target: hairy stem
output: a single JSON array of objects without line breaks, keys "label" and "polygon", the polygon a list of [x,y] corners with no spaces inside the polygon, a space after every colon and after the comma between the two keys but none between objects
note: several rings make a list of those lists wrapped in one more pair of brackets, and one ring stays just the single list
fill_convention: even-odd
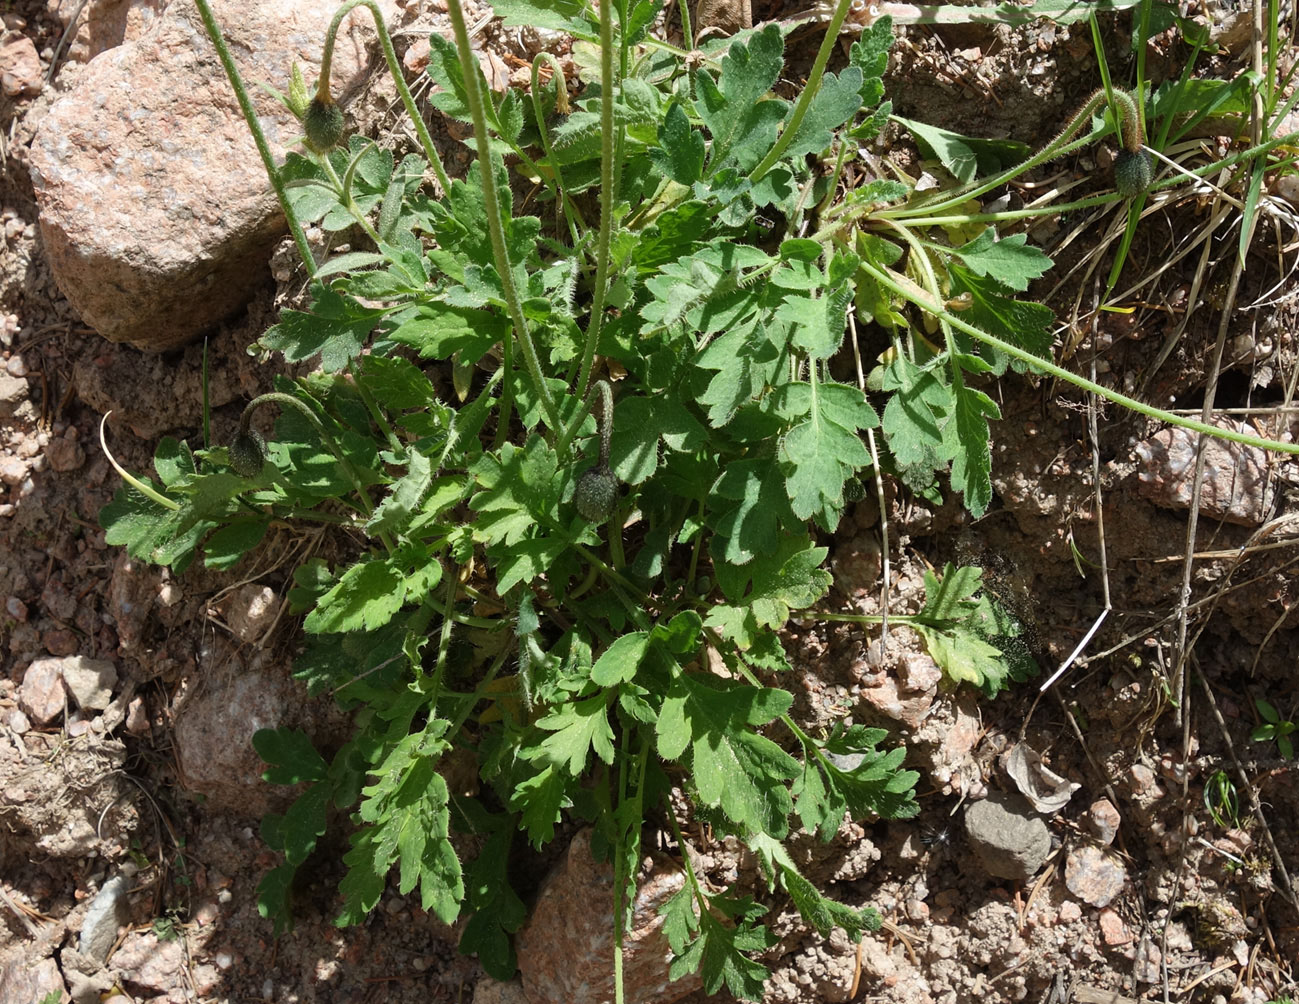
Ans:
[{"label": "hairy stem", "polygon": [[820,87],[821,80],[830,57],[838,42],[840,30],[852,5],[852,0],[838,0],[807,81],[788,121],[772,149],[749,175],[749,180],[756,184],[779,160],[795,137],[808,110]]},{"label": "hairy stem", "polygon": [[507,305],[525,363],[544,412],[547,424],[553,430],[560,430],[562,426],[550,388],[544,378],[537,353],[527,326],[507,252],[490,150],[490,140],[482,95],[480,91],[475,59],[469,37],[460,0],[449,0],[449,7],[459,58],[464,69],[463,78],[467,100],[473,121],[489,233],[494,259]]},{"label": "hairy stem", "polygon": [[256,112],[236,66],[214,17],[208,0],[194,0],[202,21],[234,92],[241,111],[254,141],[301,258],[309,276],[316,272],[316,264],[302,227],[289,200],[287,190],[280,176]]},{"label": "hairy stem", "polygon": [[940,303],[916,301],[917,290],[907,290],[889,270],[880,268],[868,261],[863,261],[860,267],[892,292],[919,305],[936,316],[944,315],[948,324],[981,342],[985,343],[1041,372],[1057,378],[1135,412],[1164,423],[1179,426],[1204,435],[1262,449],[1299,455],[1299,443],[1285,443],[1214,426],[1155,408],[1112,389],[1101,386],[969,324],[954,314],[944,311]]},{"label": "hairy stem", "polygon": [[433,141],[406,83],[381,11],[374,0],[349,0],[338,9],[328,28],[321,63],[320,79],[317,89],[317,97],[322,100],[329,98],[329,79],[336,36],[343,18],[356,6],[364,6],[372,13],[385,59],[408,116],[412,122],[425,155],[433,169],[443,195],[450,191],[450,181]]},{"label": "hairy stem", "polygon": [[615,148],[613,102],[614,92],[612,0],[605,0],[599,6],[601,62],[601,213],[597,239],[596,272],[591,310],[576,390],[579,398],[586,394],[603,319],[608,277],[615,195],[614,174]]}]

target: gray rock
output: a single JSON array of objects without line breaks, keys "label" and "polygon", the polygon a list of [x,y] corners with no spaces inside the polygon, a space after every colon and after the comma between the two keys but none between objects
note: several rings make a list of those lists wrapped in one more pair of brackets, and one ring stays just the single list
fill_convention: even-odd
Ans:
[{"label": "gray rock", "polygon": [[63,681],[69,693],[82,709],[103,710],[111,703],[113,689],[119,679],[113,662],[80,656],[72,656],[60,659]]},{"label": "gray rock", "polygon": [[104,963],[117,937],[118,926],[125,921],[125,897],[128,887],[127,879],[119,874],[107,881],[91,902],[82,924],[78,948],[81,954],[94,959],[100,963]]},{"label": "gray rock", "polygon": [[[526,997],[535,1004],[563,1001],[567,1004],[601,1004],[614,999],[612,924],[613,881],[611,864],[595,862],[590,850],[590,830],[576,834],[564,858],[548,878],[529,921],[515,940],[519,967]],[[658,908],[682,888],[685,879],[680,869],[665,863],[640,880],[629,931],[624,938],[624,999],[642,1004],[670,1004],[696,991],[702,983],[697,973],[670,983],[668,976],[670,952]]]},{"label": "gray rock", "polygon": [[1027,801],[1017,794],[992,792],[987,798],[968,806],[965,812],[965,828],[971,846],[984,869],[992,876],[1019,881],[1027,880],[1039,869],[1051,851],[1050,831],[1043,820],[1035,814]]},{"label": "gray rock", "polygon": [[[244,306],[267,277],[269,252],[286,227],[256,149],[192,0],[174,0],[134,38],[91,59],[71,89],[40,122],[31,147],[30,160],[44,246],[55,281],[85,321],[109,339],[160,352],[184,344]],[[291,63],[320,52],[325,30],[337,6],[334,0],[219,0],[212,5],[256,107],[274,155],[280,159],[302,128],[281,105],[250,82],[263,81],[287,93]],[[372,16],[363,7],[349,15],[338,35],[332,74],[335,97],[344,100],[365,79],[370,62],[367,42],[374,37]],[[379,6],[391,20],[395,0],[379,0]],[[314,82],[315,68],[303,67],[309,83]]]}]

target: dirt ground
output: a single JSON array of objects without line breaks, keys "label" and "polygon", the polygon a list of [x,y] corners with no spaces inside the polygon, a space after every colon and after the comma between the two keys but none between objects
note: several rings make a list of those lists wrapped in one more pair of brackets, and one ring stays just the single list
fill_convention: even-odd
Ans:
[{"label": "dirt ground", "polygon": [[[1297,993],[1299,917],[1288,878],[1299,871],[1299,777],[1273,744],[1249,742],[1259,696],[1293,719],[1299,704],[1298,465],[1276,460],[1259,492],[1265,518],[1245,525],[1202,516],[1190,545],[1176,459],[1163,460],[1150,422],[1102,408],[1092,438],[1086,401],[1065,387],[1011,375],[998,384],[1003,419],[994,426],[994,508],[976,522],[953,501],[937,509],[890,487],[886,514],[868,497],[829,541],[841,609],[876,612],[884,547],[888,549],[894,612],[920,608],[923,571],[951,561],[984,567],[989,588],[1027,627],[1027,650],[1049,674],[1105,615],[1080,657],[1044,697],[1033,680],[992,701],[913,681],[920,642],[897,626],[882,649],[877,628],[797,622],[788,635],[798,718],[815,729],[851,706],[857,718],[905,737],[921,778],[917,819],[846,826],[832,844],[794,841],[806,873],[847,903],[876,905],[888,923],[859,946],[807,933],[777,896],[771,1004],[835,1001],[1085,1004],[1146,1000],[1261,1003]],[[392,888],[365,926],[335,929],[338,845],[319,852],[294,933],[277,941],[256,909],[255,885],[275,860],[257,836],[259,814],[282,796],[233,782],[227,798],[196,798],[185,781],[204,767],[177,759],[177,720],[248,673],[280,681],[293,722],[311,731],[338,728],[337,713],[291,688],[292,624],[280,624],[262,649],[239,642],[226,623],[228,597],[248,583],[282,592],[291,570],[285,539],[230,573],[141,569],[106,545],[96,517],[118,483],[98,443],[100,416],[112,409],[111,449],[127,469],[146,470],[160,435],[196,436],[202,419],[200,347],[157,358],[107,343],[81,323],[45,266],[23,148],[74,65],[36,100],[0,99],[4,245],[0,249],[0,337],[6,373],[27,382],[0,431],[0,815],[0,1004],[29,1004],[49,987],[22,981],[75,944],[92,896],[112,873],[129,876],[129,925],[113,961],[138,960],[120,1001],[474,1001],[480,968],[455,950],[456,935]],[[909,28],[895,47],[886,84],[899,114],[976,135],[1013,137],[1035,146],[1049,138],[1097,81],[1089,33],[1041,24],[1025,28]],[[1085,373],[1094,352],[1099,380],[1179,409],[1201,405],[1238,234],[1226,227],[1209,244],[1208,279],[1172,352],[1156,367],[1167,337],[1183,317],[1199,252],[1182,260],[1131,297],[1135,309],[1065,333],[1068,364]],[[1292,233],[1260,229],[1228,326],[1228,352],[1215,394],[1219,409],[1288,403],[1296,375],[1294,283],[1277,269],[1293,259]],[[1051,822],[1049,858],[1028,882],[991,877],[970,851],[962,818],[970,802],[1009,787],[1004,754],[1022,744],[1077,788]],[[15,730],[16,689],[35,658],[73,655],[112,660],[118,672],[118,728],[67,718],[50,730]],[[210,339],[215,428],[231,429],[241,404],[271,382],[242,350],[272,322],[280,290],[269,275],[247,311]],[[1032,235],[1058,264],[1031,292],[1065,319],[1090,309],[1096,279],[1087,270],[1109,220],[1077,218],[1041,225]],[[1154,272],[1205,225],[1205,200],[1170,201],[1139,230],[1123,288]],[[753,880],[754,864],[725,842],[696,847],[709,874]],[[42,5],[26,4],[27,29],[46,67],[61,30]],[[1040,182],[1103,170],[1111,151],[1093,150],[1043,171]],[[1107,19],[1112,69],[1127,75],[1127,21]],[[1157,80],[1180,72],[1179,49],[1165,39],[1151,50]],[[1205,807],[1224,771],[1240,797],[1235,815]],[[872,155],[915,164],[904,133],[891,130]],[[1182,645],[1178,615],[1187,546],[1196,551]],[[1111,896],[1090,869],[1110,835],[1105,867],[1122,879]],[[520,852],[514,870],[535,882],[543,865]],[[487,29],[484,45],[507,47],[504,30]],[[1240,58],[1226,57],[1209,72],[1236,73]]]}]

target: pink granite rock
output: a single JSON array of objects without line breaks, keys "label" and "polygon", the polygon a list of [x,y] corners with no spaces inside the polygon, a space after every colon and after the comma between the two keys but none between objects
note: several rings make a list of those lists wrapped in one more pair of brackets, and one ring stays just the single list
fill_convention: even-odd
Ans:
[{"label": "pink granite rock", "polygon": [[[243,306],[266,276],[270,249],[286,227],[251,138],[192,0],[173,0],[136,39],[103,52],[89,62],[70,92],[54,104],[38,129],[29,154],[43,239],[56,282],[84,319],[110,340],[159,351],[182,345]],[[278,103],[251,83],[259,80],[287,92],[291,64],[297,60],[312,84],[325,30],[337,6],[334,0],[218,0],[214,11],[251,93],[274,154],[280,159],[301,128]],[[334,95],[343,101],[364,80],[369,64],[367,41],[374,35],[370,13],[361,7],[348,15],[338,36],[333,69]],[[395,10],[393,0],[379,0],[387,17]]]},{"label": "pink granite rock", "polygon": [[[529,922],[519,934],[515,944],[524,991],[532,1004],[596,1004],[613,1000],[613,881],[611,864],[595,862],[590,850],[590,830],[575,835],[566,855],[547,880]],[[669,983],[670,951],[658,909],[684,886],[683,871],[665,863],[639,882],[630,929],[624,939],[624,999],[642,1004],[670,1004],[698,990],[702,983],[696,973]]]},{"label": "pink granite rock", "polygon": [[11,35],[0,41],[0,90],[8,98],[30,97],[40,93],[42,86],[42,74],[40,60],[34,44],[29,37],[18,35]]}]

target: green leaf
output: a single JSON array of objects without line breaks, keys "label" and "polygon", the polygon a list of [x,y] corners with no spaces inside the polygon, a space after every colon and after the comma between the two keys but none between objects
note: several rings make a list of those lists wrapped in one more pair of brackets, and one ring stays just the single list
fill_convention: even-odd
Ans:
[{"label": "green leaf", "polygon": [[466,810],[477,832],[485,828],[491,833],[466,874],[467,904],[475,911],[463,929],[458,950],[465,954],[476,954],[485,971],[498,980],[510,980],[518,967],[509,935],[521,927],[527,915],[527,909],[510,884],[508,876],[510,849],[515,828],[513,816],[505,813],[489,814],[472,801],[466,801]]},{"label": "green leaf", "polygon": [[[821,567],[828,553],[828,548],[812,546],[806,537],[788,536],[746,566],[720,565],[715,568],[718,584],[729,600],[748,611],[755,625],[779,630],[784,625],[792,610],[805,608],[825,595],[833,581],[829,572]],[[711,615],[707,623],[714,624]]]},{"label": "green leaf", "polygon": [[392,341],[413,347],[422,358],[445,359],[460,351],[462,360],[472,363],[480,359],[499,341],[510,334],[509,322],[502,316],[486,310],[467,307],[456,307],[443,303],[432,302],[423,304],[409,317],[401,322],[388,336]]},{"label": "green leaf", "polygon": [[1029,283],[1045,274],[1052,264],[1052,260],[1037,248],[1026,244],[1026,234],[1018,234],[998,240],[993,227],[986,227],[976,238],[951,253],[962,260],[969,270],[980,277],[989,276],[1003,285],[1020,292],[1027,290]]},{"label": "green leaf", "polygon": [[592,682],[601,687],[611,687],[623,682],[630,681],[634,676],[648,646],[649,636],[648,632],[640,631],[620,636],[603,652],[592,668],[591,675]]},{"label": "green leaf", "polygon": [[903,746],[884,754],[876,748],[887,736],[884,730],[857,726],[845,727],[838,722],[828,740],[807,749],[803,772],[794,784],[793,791],[797,799],[796,810],[805,827],[825,841],[831,840],[840,828],[846,812],[853,821],[876,815],[888,819],[909,818],[919,812],[913,789],[919,776],[916,771],[900,770],[905,754]]},{"label": "green leaf", "polygon": [[839,75],[824,73],[822,82],[784,155],[785,159],[796,159],[825,150],[833,140],[834,130],[851,119],[861,106],[864,80],[861,70],[855,66],[848,66]]},{"label": "green leaf", "polygon": [[912,625],[922,636],[932,658],[954,682],[971,682],[992,696],[1005,687],[1013,675],[1013,668],[1002,650],[990,640],[1007,632],[990,603],[976,597],[982,587],[982,570],[972,566],[958,568],[948,562],[940,579],[927,569],[925,573],[926,604]]},{"label": "green leaf", "polygon": [[432,484],[432,471],[430,458],[412,448],[408,453],[408,472],[391,486],[390,492],[375,509],[366,525],[366,529],[376,536],[385,533],[401,533],[410,521],[413,515],[420,507]]},{"label": "green leaf", "polygon": [[936,367],[920,368],[899,353],[884,371],[883,390],[891,393],[881,418],[881,426],[890,450],[906,481],[908,470],[931,471],[944,468],[949,458],[944,430],[951,420],[955,407],[955,396],[951,386],[940,379],[940,371]]},{"label": "green leaf", "polygon": [[980,174],[990,174],[1018,163],[1028,155],[1030,148],[1023,143],[1007,140],[992,140],[967,137],[957,133],[898,116],[892,118],[910,130],[924,156],[938,159],[959,182],[968,183]]},{"label": "green leaf", "polygon": [[208,568],[225,570],[235,566],[242,556],[261,542],[269,527],[269,520],[261,521],[244,521],[232,523],[216,531],[207,538],[204,545],[205,564]]},{"label": "green leaf", "polygon": [[450,723],[431,719],[423,731],[408,735],[373,769],[377,782],[365,787],[358,816],[368,825],[353,833],[351,849],[343,856],[349,870],[340,885],[345,904],[337,922],[340,926],[362,922],[384,891],[386,874],[393,864],[399,864],[399,891],[404,895],[419,886],[422,908],[437,915],[445,924],[454,923],[465,894],[460,863],[448,838],[449,817],[447,785],[436,769],[437,758],[448,746],[440,736]]},{"label": "green leaf", "polygon": [[709,499],[710,518],[716,533],[709,547],[715,558],[734,565],[742,565],[752,560],[756,554],[771,553],[778,545],[780,528],[798,525],[789,503],[784,477],[777,463],[769,459],[746,459],[729,462],[712,487]]},{"label": "green leaf", "polygon": [[786,691],[754,687],[695,674],[680,674],[675,678],[663,704],[656,727],[658,755],[670,760],[683,758],[690,770],[701,803],[722,809],[737,825],[782,838],[787,832],[792,802],[785,781],[798,775],[800,765],[774,743],[749,728],[771,721],[788,709],[793,699]]},{"label": "green leaf", "polygon": [[[974,326],[1044,359],[1049,359],[1052,342],[1053,311],[1041,304],[1017,300],[1004,296],[992,279],[978,278],[959,265],[950,264],[951,293],[957,296],[968,293],[969,309],[962,312],[962,318]],[[1002,352],[978,341],[977,350],[992,366],[992,372],[997,375],[1003,374],[1011,360]],[[973,340],[957,332],[957,343],[967,348]]]},{"label": "green leaf", "polygon": [[537,747],[525,750],[523,754],[527,759],[545,762],[553,766],[566,768],[571,776],[578,777],[583,773],[589,752],[593,749],[604,762],[613,763],[613,733],[608,719],[606,695],[598,694],[593,697],[563,705],[537,722],[537,726],[552,733]]},{"label": "green leaf", "polygon": [[1000,418],[1000,410],[988,395],[981,391],[963,385],[955,388],[956,404],[953,420],[945,429],[945,446],[952,457],[951,482],[954,489],[963,493],[966,508],[976,519],[986,512],[991,500],[991,459],[988,421]]},{"label": "green leaf", "polygon": [[691,185],[702,177],[705,154],[705,141],[702,133],[692,129],[681,105],[675,102],[670,105],[662,123],[658,128],[659,146],[650,150],[649,155],[656,167],[666,176],[679,184]]},{"label": "green leaf", "polygon": [[[738,900],[711,896],[708,901],[710,909],[701,911],[691,929],[699,931],[694,940],[674,951],[677,955],[670,968],[670,977],[673,981],[690,972],[700,971],[705,992],[713,995],[724,985],[735,996],[745,1000],[762,1001],[769,970],[761,964],[747,957],[745,951],[761,952],[772,946],[777,939],[756,921],[767,912],[767,908],[748,899]],[[735,924],[729,927],[711,913],[714,909]],[[682,917],[682,907],[673,910],[673,919]],[[679,919],[674,930],[679,930],[681,923]],[[688,903],[684,909],[692,909]]]},{"label": "green leaf", "polygon": [[317,283],[313,287],[311,312],[288,310],[282,312],[279,323],[268,329],[258,343],[267,349],[280,352],[288,363],[302,362],[319,355],[322,369],[327,373],[338,372],[359,355],[370,333],[386,313],[386,308],[366,307],[355,299]]},{"label": "green leaf", "polygon": [[878,930],[882,924],[879,914],[871,908],[857,910],[824,896],[800,871],[783,844],[764,835],[755,835],[746,843],[757,856],[763,870],[774,887],[777,877],[784,886],[803,919],[813,927],[822,938],[828,938],[835,927],[843,929],[850,941],[858,941],[865,932]]},{"label": "green leaf", "polygon": [[520,825],[528,834],[534,848],[539,849],[554,838],[554,826],[560,821],[562,810],[572,804],[569,795],[570,779],[564,772],[553,765],[548,765],[537,774],[522,781],[516,786],[511,798],[511,808],[521,810]]},{"label": "green leaf", "polygon": [[592,16],[584,0],[499,0],[498,4],[493,4],[493,11],[506,25],[519,26],[533,26],[563,31],[588,41],[598,41],[598,33],[592,25]]},{"label": "green leaf", "polygon": [[[310,633],[340,633],[364,630],[373,631],[387,623],[397,613],[417,584],[425,591],[435,585],[440,578],[441,568],[437,562],[423,563],[418,580],[411,580],[402,569],[404,555],[400,553],[387,558],[371,557],[350,566],[333,586],[318,600],[315,608],[304,621],[304,630]],[[416,592],[421,599],[424,592]]]},{"label": "green leaf", "polygon": [[844,506],[843,484],[870,463],[870,456],[857,431],[878,426],[879,419],[859,389],[846,384],[814,382],[808,383],[790,383],[783,388],[782,411],[793,418],[806,417],[788,432],[781,442],[780,459],[792,468],[786,483],[792,509],[797,517],[804,520],[817,516],[827,530],[834,530]]},{"label": "green leaf", "polygon": [[749,171],[772,146],[785,113],[786,102],[767,97],[783,67],[783,39],[778,25],[770,24],[754,34],[749,42],[733,41],[721,61],[721,72],[716,84],[707,71],[696,72],[697,108],[712,137],[712,148],[709,167],[710,174],[732,161],[743,172]]},{"label": "green leaf", "polygon": [[626,484],[640,485],[653,476],[659,465],[659,442],[663,442],[669,449],[687,452],[698,450],[705,443],[706,431],[675,395],[669,394],[652,401],[642,397],[631,397],[620,400],[615,408],[615,421],[610,451],[610,465],[619,479]]},{"label": "green leaf", "polygon": [[261,729],[254,733],[252,740],[253,746],[258,755],[271,766],[263,775],[264,779],[274,784],[293,785],[304,782],[322,781],[326,775],[327,765],[316,751],[309,737],[301,730],[281,728],[277,729]]}]

